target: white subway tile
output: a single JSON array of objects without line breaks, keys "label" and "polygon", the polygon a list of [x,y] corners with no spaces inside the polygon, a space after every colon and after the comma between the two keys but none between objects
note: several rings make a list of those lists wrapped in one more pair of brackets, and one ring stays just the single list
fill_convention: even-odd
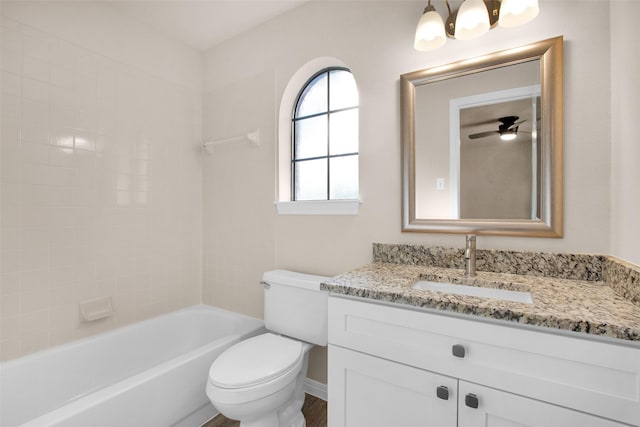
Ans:
[{"label": "white subway tile", "polygon": [[76,286],[72,284],[64,286],[61,286],[54,288],[49,289],[49,302],[52,313],[57,310],[63,307],[65,308],[70,305],[70,301],[74,301],[75,295]]},{"label": "white subway tile", "polygon": [[38,122],[37,121],[29,122],[23,121],[21,131],[21,141],[27,141],[35,143],[46,144],[49,142],[49,128],[48,123]]},{"label": "white subway tile", "polygon": [[95,110],[76,110],[75,121],[74,128],[91,133],[95,133],[97,129],[97,116]]},{"label": "white subway tile", "polygon": [[4,48],[2,48],[0,53],[2,57],[1,65],[1,69],[13,73],[18,74],[22,74],[22,55],[20,51]]},{"label": "white subway tile", "polygon": [[22,154],[21,152],[22,161],[26,163],[34,163],[45,164],[49,163],[49,144],[42,144],[32,143],[25,141],[22,145]]},{"label": "white subway tile", "polygon": [[[17,95],[5,92],[2,92],[2,126],[13,124],[19,127],[21,122],[22,99],[19,94]],[[19,132],[17,135],[19,136]]]},{"label": "white subway tile", "polygon": [[[57,335],[57,339],[68,340],[72,339],[74,331],[78,322],[78,307],[67,302],[73,300],[73,293],[65,295],[67,301],[66,304],[57,304],[50,309],[50,319],[49,332],[52,336],[52,338]],[[68,292],[65,290],[59,290],[62,292]]]},{"label": "white subway tile", "polygon": [[2,285],[0,288],[0,294],[4,295],[12,293],[18,293],[20,289],[20,272],[14,272],[12,273],[3,273],[0,278]]},{"label": "white subway tile", "polygon": [[31,78],[23,77],[22,80],[22,96],[25,98],[46,103],[50,102],[49,101],[49,85],[41,81],[35,80]]},{"label": "white subway tile", "polygon": [[[75,154],[73,148],[66,148],[63,146],[53,146],[53,144],[50,148],[50,164],[52,165],[66,167],[72,167],[75,165],[74,160]],[[64,142],[64,140],[61,141]]]},{"label": "white subway tile", "polygon": [[[14,356],[128,323],[199,301],[199,265],[198,261],[200,248],[194,244],[200,234],[199,215],[192,213],[199,205],[199,158],[192,147],[197,127],[196,93],[30,28],[24,29],[18,24],[1,16],[2,46],[2,236],[2,294],[12,295],[18,311],[21,305],[26,314],[8,311],[13,322],[1,322],[3,329],[13,329],[13,336],[3,336],[2,357]],[[79,300],[111,293],[116,311],[112,319],[98,326],[78,324],[77,305]]]},{"label": "white subway tile", "polygon": [[21,263],[21,250],[15,250],[13,251],[3,251],[0,257],[1,269],[3,273],[11,273],[20,271]]},{"label": "white subway tile", "polygon": [[82,131],[76,130],[75,133],[74,144],[74,148],[82,150],[96,151],[96,135],[93,133]]},{"label": "white subway tile", "polygon": [[22,36],[21,34],[20,25],[14,21],[4,20],[4,16],[0,28],[0,39],[2,48],[15,51],[22,51]]},{"label": "white subway tile", "polygon": [[47,331],[34,334],[24,334],[22,338],[21,345],[21,354],[27,354],[32,353],[49,347],[49,335]]},{"label": "white subway tile", "polygon": [[37,290],[29,291],[21,291],[21,313],[22,315],[43,310],[47,310],[49,307],[49,291],[50,290],[47,288]]},{"label": "white subway tile", "polygon": [[22,250],[20,262],[20,271],[44,269],[49,268],[49,253],[48,249],[42,248],[27,248]]},{"label": "white subway tile", "polygon": [[49,72],[50,74],[50,81],[51,85],[69,90],[74,90],[74,76],[73,71],[68,68],[63,67],[51,64]]},{"label": "white subway tile", "polygon": [[74,149],[74,131],[70,128],[60,127],[52,127],[50,137],[50,144],[53,145],[70,149]]},{"label": "white subway tile", "polygon": [[[10,94],[19,97],[21,96],[21,79],[20,75],[12,72],[2,71],[1,75],[1,79],[2,83],[1,88],[3,94]],[[4,101],[3,106],[4,108]]]},{"label": "white subway tile", "polygon": [[48,329],[49,315],[48,309],[40,310],[41,311],[32,312],[20,315],[20,329],[22,336],[37,334],[42,333],[46,333]]},{"label": "white subway tile", "polygon": [[39,59],[48,63],[51,57],[51,45],[46,35],[37,31],[27,27],[23,27],[22,44],[23,55]]},{"label": "white subway tile", "polygon": [[3,226],[0,231],[1,236],[0,239],[0,244],[3,250],[7,250],[9,251],[22,249],[22,229],[19,227],[9,227]]},{"label": "white subway tile", "polygon": [[95,87],[95,82],[97,70],[97,65],[95,57],[90,53],[85,51],[77,54],[76,57],[75,67],[76,75],[79,77],[88,77],[93,79]]},{"label": "white subway tile", "polygon": [[50,91],[51,99],[51,103],[55,106],[61,106],[70,108],[74,108],[77,106],[75,94],[73,90],[67,88],[55,86],[51,86]]},{"label": "white subway tile", "polygon": [[20,293],[13,293],[9,294],[3,294],[0,303],[0,307],[2,315],[2,323],[4,323],[6,319],[13,318],[17,318],[20,313]]},{"label": "white subway tile", "polygon": [[49,248],[49,240],[48,236],[49,232],[49,229],[45,227],[28,227],[26,226],[22,228],[22,249],[33,248]]},{"label": "white subway tile", "polygon": [[21,355],[20,348],[21,348],[20,343],[20,339],[4,339],[5,335],[2,335],[3,339],[0,342],[0,358],[3,360],[7,360],[19,357]]},{"label": "white subway tile", "polygon": [[[49,272],[49,281],[50,287],[54,292],[56,288],[71,287],[75,287],[77,280],[78,275],[77,274],[76,269],[71,266],[61,266],[56,263],[55,264],[52,259],[51,265]],[[52,257],[53,259],[53,252],[54,248],[52,250]]]},{"label": "white subway tile", "polygon": [[25,270],[21,271],[20,276],[21,288],[21,292],[28,292],[42,290],[48,290],[50,285],[49,276],[49,268],[43,268],[41,269],[29,270]]},{"label": "white subway tile", "polygon": [[53,39],[51,45],[51,64],[58,67],[69,69],[71,73],[74,73],[75,63],[75,58],[80,48],[77,47],[65,41],[57,39]]},{"label": "white subway tile", "polygon": [[[20,339],[20,325],[19,306],[19,302],[17,301],[11,305],[13,306],[15,303],[15,308],[16,313],[9,316],[2,316],[2,322],[0,322],[0,336],[2,336],[3,340],[9,340]],[[2,313],[5,313],[4,309]],[[14,309],[11,308],[12,312]]]},{"label": "white subway tile", "polygon": [[74,127],[75,121],[75,109],[59,105],[52,104],[50,106],[50,123],[52,127],[58,128],[66,128],[70,129]]},{"label": "white subway tile", "polygon": [[43,60],[29,56],[24,55],[22,59],[22,76],[31,79],[44,83],[49,83],[50,78],[49,67],[49,63]]}]

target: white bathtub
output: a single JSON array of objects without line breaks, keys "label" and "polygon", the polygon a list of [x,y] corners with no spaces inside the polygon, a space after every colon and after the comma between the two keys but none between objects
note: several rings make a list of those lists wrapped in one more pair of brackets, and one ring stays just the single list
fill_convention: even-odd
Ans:
[{"label": "white bathtub", "polygon": [[78,341],[6,362],[0,365],[0,427],[24,426],[133,427],[164,427],[173,426],[196,427],[217,413],[206,397],[205,388],[209,368],[214,359],[227,347],[240,340],[264,332],[263,321],[208,306],[198,305]]}]

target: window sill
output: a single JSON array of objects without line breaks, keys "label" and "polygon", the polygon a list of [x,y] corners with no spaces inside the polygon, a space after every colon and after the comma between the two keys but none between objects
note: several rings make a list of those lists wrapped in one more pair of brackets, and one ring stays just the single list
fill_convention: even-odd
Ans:
[{"label": "window sill", "polygon": [[275,202],[278,214],[283,215],[357,215],[361,201],[353,198],[348,200],[337,200],[315,201],[285,201]]}]

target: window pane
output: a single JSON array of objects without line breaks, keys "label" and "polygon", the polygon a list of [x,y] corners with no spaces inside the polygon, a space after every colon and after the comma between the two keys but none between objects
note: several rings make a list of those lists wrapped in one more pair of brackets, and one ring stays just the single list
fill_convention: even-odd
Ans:
[{"label": "window pane", "polygon": [[302,117],[318,113],[327,111],[327,79],[328,73],[322,73],[309,83],[305,88],[298,102],[295,117]]},{"label": "window pane", "polygon": [[358,199],[358,155],[352,156],[339,157],[330,159],[330,199]]},{"label": "window pane", "polygon": [[306,119],[303,119],[295,122],[295,159],[301,159],[322,156],[327,156],[328,145],[327,134],[327,114]]},{"label": "window pane", "polygon": [[327,200],[327,158],[323,159],[295,162],[295,184],[296,182],[295,197],[296,200]]},{"label": "window pane", "polygon": [[330,114],[330,154],[333,155],[351,153],[358,153],[358,110],[354,109]]},{"label": "window pane", "polygon": [[334,70],[330,72],[330,109],[333,110],[358,106],[358,92],[354,77],[349,71],[339,70]]}]

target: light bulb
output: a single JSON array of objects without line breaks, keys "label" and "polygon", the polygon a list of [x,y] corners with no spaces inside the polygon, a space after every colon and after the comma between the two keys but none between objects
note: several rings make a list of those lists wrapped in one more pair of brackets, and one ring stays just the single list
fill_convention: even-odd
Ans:
[{"label": "light bulb", "polygon": [[515,131],[511,130],[512,131],[507,131],[503,133],[500,134],[500,139],[504,141],[511,141],[515,139],[517,135]]},{"label": "light bulb", "polygon": [[482,35],[488,31],[490,27],[488,11],[485,4],[482,0],[466,0],[460,7],[456,20],[455,27],[455,39],[468,40],[476,38]]},{"label": "light bulb", "polygon": [[431,11],[427,8],[421,18],[417,26],[415,35],[414,48],[419,51],[427,51],[436,49],[445,44],[446,38],[444,24],[443,20],[431,5]]},{"label": "light bulb", "polygon": [[538,15],[539,11],[538,0],[502,0],[500,7],[499,21],[498,22],[499,26],[507,28],[519,26],[531,21]]}]

